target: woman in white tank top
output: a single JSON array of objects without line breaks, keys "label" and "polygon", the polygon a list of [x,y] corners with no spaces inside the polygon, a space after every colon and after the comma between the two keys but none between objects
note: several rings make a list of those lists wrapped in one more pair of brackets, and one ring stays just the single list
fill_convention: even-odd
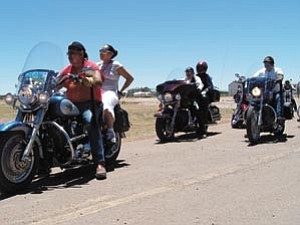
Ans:
[{"label": "woman in white tank top", "polygon": [[[106,44],[99,50],[101,62],[98,64],[101,71],[104,75],[104,79],[103,84],[101,90],[102,90],[103,112],[104,121],[105,121],[108,127],[107,134],[107,139],[113,142],[115,141],[115,134],[113,129],[114,119],[114,107],[119,103],[119,98],[122,93],[132,82],[133,78],[129,72],[127,72],[123,65],[113,59],[118,53],[118,51],[114,49],[111,45]],[[124,77],[125,81],[120,90],[118,84],[120,76]]]}]

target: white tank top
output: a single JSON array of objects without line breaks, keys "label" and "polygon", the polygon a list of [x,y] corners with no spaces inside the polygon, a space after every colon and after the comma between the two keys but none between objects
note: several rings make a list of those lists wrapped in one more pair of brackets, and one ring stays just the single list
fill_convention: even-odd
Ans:
[{"label": "white tank top", "polygon": [[120,76],[120,75],[117,70],[122,67],[124,66],[117,61],[112,60],[109,64],[105,65],[101,62],[100,62],[96,64],[100,67],[99,68],[104,75],[104,79],[103,83],[102,88],[103,91],[107,91],[109,90],[117,92],[118,90],[118,83]]}]

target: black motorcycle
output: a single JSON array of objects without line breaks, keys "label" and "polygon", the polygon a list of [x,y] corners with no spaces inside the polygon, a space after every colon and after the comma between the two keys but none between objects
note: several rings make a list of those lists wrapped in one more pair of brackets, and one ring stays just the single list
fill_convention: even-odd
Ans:
[{"label": "black motorcycle", "polygon": [[[16,94],[8,94],[4,97],[6,103],[17,109],[17,114],[15,120],[1,125],[0,130],[0,191],[3,193],[13,193],[25,189],[31,182],[34,176],[41,171],[52,167],[71,168],[77,166],[91,163],[91,150],[88,139],[87,132],[84,126],[78,109],[70,100],[66,99],[65,95],[56,91],[57,77],[57,73],[51,68],[61,69],[61,66],[51,65],[51,59],[58,59],[60,55],[56,56],[51,54],[54,45],[47,43],[41,43],[34,48],[28,57],[27,62],[34,62],[32,66],[25,66],[25,71],[19,76]],[[116,139],[115,143],[108,142],[103,134],[106,163],[113,164],[118,157],[121,147],[121,139],[129,128],[129,122],[124,120],[127,116],[126,112],[118,106],[116,109],[116,120],[115,125]],[[79,80],[78,75],[70,75],[69,79]],[[105,125],[100,121],[102,131],[105,132]]]},{"label": "black motorcycle", "polygon": [[236,108],[232,114],[231,123],[232,128],[240,128],[244,126],[246,122],[245,113],[247,111],[248,105],[249,104],[244,93],[246,92],[244,90],[246,79],[244,76],[240,76],[239,74],[235,74],[238,79],[237,81],[239,85],[238,89],[236,93],[233,97],[236,104]]},{"label": "black motorcycle", "polygon": [[[280,89],[280,84],[272,80],[265,77],[254,77],[249,79],[245,87],[247,99],[249,102],[249,106],[246,114],[247,124],[246,122],[247,131],[247,135],[249,140],[251,144],[255,144],[259,143],[260,139],[260,132],[270,132],[280,136],[283,134],[285,127],[285,120],[278,120],[277,118],[275,97],[274,96],[274,92],[277,84],[277,89]],[[290,108],[284,107],[284,113],[285,119],[292,119],[291,115]]]},{"label": "black motorcycle", "polygon": [[[197,88],[195,84],[188,84],[183,80],[169,80],[159,85],[155,88],[158,94],[158,99],[160,102],[160,106],[158,112],[154,115],[156,119],[155,127],[158,138],[163,142],[169,141],[173,139],[176,132],[197,132],[201,126],[204,126],[204,129],[207,130],[207,125],[200,124],[200,121],[197,120],[197,115],[199,107],[195,98],[198,92]],[[210,104],[208,108],[208,123],[214,123],[222,118],[221,117],[219,109],[216,105]],[[214,90],[215,101],[219,100],[219,94],[217,90]]]}]

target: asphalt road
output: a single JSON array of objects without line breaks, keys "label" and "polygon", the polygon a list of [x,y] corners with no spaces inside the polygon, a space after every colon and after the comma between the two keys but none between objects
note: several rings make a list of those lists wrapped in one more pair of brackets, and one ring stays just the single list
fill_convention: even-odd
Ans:
[{"label": "asphalt road", "polygon": [[48,178],[34,181],[29,190],[22,194],[11,196],[0,195],[0,224],[69,224],[76,225],[83,224],[130,225],[167,225],[171,224],[190,225],[196,224],[211,225],[268,225],[300,225],[300,150],[299,125],[295,119],[286,123],[286,139],[278,142],[270,135],[263,136],[261,145],[250,146],[244,136],[245,130],[232,130],[229,124],[221,124],[210,127],[208,137],[200,140],[194,139],[192,135],[181,135],[176,142],[163,144],[158,143],[155,138],[146,140],[125,143],[122,148],[118,163],[114,171],[108,172],[108,180],[98,181],[93,178],[94,172],[87,167],[64,172],[57,170]]}]

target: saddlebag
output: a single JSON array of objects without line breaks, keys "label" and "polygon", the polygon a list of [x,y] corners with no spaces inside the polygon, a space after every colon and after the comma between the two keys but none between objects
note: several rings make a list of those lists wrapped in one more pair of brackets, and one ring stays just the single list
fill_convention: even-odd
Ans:
[{"label": "saddlebag", "polygon": [[219,102],[220,100],[220,92],[218,90],[212,89],[213,90],[209,90],[208,94],[209,98],[209,101],[212,102]]},{"label": "saddlebag", "polygon": [[129,130],[130,128],[130,124],[127,111],[123,109],[118,105],[115,107],[114,114],[115,112],[115,117],[114,130],[118,132],[125,132]]}]

